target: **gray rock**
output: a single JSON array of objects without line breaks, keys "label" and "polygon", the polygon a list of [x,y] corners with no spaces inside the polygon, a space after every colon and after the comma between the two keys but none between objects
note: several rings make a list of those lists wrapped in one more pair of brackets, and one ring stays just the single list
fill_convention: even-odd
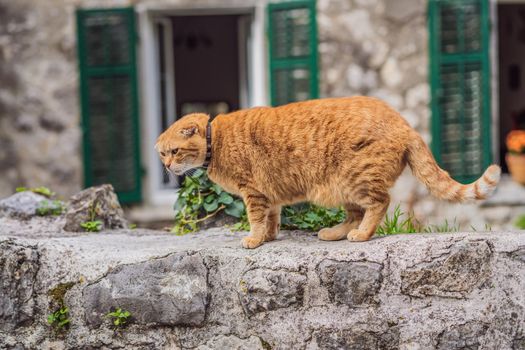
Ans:
[{"label": "gray rock", "polygon": [[330,298],[332,302],[354,306],[358,306],[364,304],[369,304],[377,302],[373,296],[376,296],[381,286],[382,278],[382,265],[374,262],[342,262],[330,260],[324,260],[318,267],[318,272],[322,283],[328,287]]},{"label": "gray rock", "polygon": [[387,330],[379,332],[366,331],[355,329],[332,333],[324,331],[319,331],[315,332],[312,341],[307,348],[308,350],[321,349],[338,349],[359,350],[382,349],[392,350],[399,349],[399,329],[396,327]]},{"label": "gray rock", "polygon": [[135,322],[141,324],[174,325],[189,325],[196,326],[202,324],[205,318],[207,299],[207,270],[198,254],[190,255],[183,253],[139,263],[121,266],[110,273],[95,283],[88,286],[84,289],[83,296],[85,300],[85,315],[87,323],[93,326],[98,326],[102,323],[104,315],[117,308],[130,311]]},{"label": "gray rock", "polygon": [[66,222],[64,226],[64,230],[75,232],[84,231],[80,224],[84,222],[98,220],[102,222],[102,229],[128,228],[128,224],[124,217],[124,214],[112,185],[107,184],[99,186],[87,188],[71,197],[66,215]]},{"label": "gray rock", "polygon": [[489,328],[488,325],[477,322],[471,322],[453,327],[442,332],[438,337],[437,349],[442,350],[472,350],[479,349],[483,336],[485,336]]},{"label": "gray rock", "polygon": [[299,273],[282,270],[258,269],[253,269],[244,273],[239,282],[239,298],[244,309],[247,314],[252,315],[256,313],[263,312],[289,307],[293,305],[302,305],[304,290],[306,281],[306,277]]},{"label": "gray rock", "polygon": [[490,273],[490,268],[489,264],[491,256],[491,250],[486,241],[478,242],[462,243],[452,247],[451,252],[443,257],[435,259],[429,263],[422,263],[401,272],[402,284],[402,292],[409,295],[418,297],[429,296],[455,297],[459,298],[464,297],[476,287],[482,284],[486,281]]},{"label": "gray rock", "polygon": [[245,339],[242,339],[235,336],[220,336],[212,339],[205,344],[201,345],[196,348],[198,350],[214,350],[218,349],[239,350],[263,350],[262,342],[259,338],[255,336],[251,336]]},{"label": "gray rock", "polygon": [[27,219],[31,217],[36,215],[37,208],[41,205],[41,203],[48,200],[46,197],[29,191],[24,191],[22,192],[18,192],[7,198],[0,200],[0,217],[8,216],[15,217],[23,219]]},{"label": "gray rock", "polygon": [[0,331],[10,331],[17,327],[27,326],[32,323],[34,314],[35,301],[34,296],[35,280],[36,274],[39,268],[39,259],[37,251],[31,247],[18,245],[11,241],[0,242]]}]

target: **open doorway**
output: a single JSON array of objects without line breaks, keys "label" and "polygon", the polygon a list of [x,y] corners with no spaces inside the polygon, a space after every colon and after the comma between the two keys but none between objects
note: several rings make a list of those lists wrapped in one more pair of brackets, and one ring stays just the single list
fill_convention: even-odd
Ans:
[{"label": "open doorway", "polygon": [[[248,49],[250,37],[251,14],[221,14],[219,15],[190,15],[165,17],[158,19],[156,26],[160,108],[161,126],[163,130],[176,120],[186,114],[199,112],[210,114],[212,118],[221,113],[226,113],[248,106],[250,94],[248,80]],[[169,176],[166,172],[162,172],[162,188],[176,188],[180,179]]]},{"label": "open doorway", "polygon": [[504,159],[506,151],[505,140],[508,133],[514,129],[525,129],[525,12],[525,0],[523,3],[503,4],[498,4],[498,31],[499,79],[499,114],[500,118],[499,133],[500,145],[499,145],[501,164],[504,172],[508,172],[507,166]]}]

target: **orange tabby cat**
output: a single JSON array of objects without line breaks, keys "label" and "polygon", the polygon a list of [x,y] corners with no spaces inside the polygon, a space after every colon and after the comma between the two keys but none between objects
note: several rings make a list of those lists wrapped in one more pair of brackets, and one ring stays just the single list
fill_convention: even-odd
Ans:
[{"label": "orange tabby cat", "polygon": [[[242,196],[246,206],[252,233],[241,241],[245,248],[254,248],[275,239],[279,231],[281,205],[307,201],[329,207],[345,206],[348,218],[336,227],[322,229],[318,235],[321,240],[338,240],[346,237],[352,241],[366,241],[373,235],[389,205],[389,190],[408,163],[413,173],[438,198],[455,202],[484,199],[492,193],[500,178],[500,167],[491,164],[480,179],[469,185],[463,185],[453,180],[446,171],[439,168],[429,149],[421,138],[396,111],[378,99],[365,97],[310,100],[273,108],[258,107],[217,116],[211,123],[211,158],[208,168],[208,177],[227,191]],[[209,116],[204,114],[190,114],[177,121],[159,136],[156,147],[166,168],[179,176],[189,169],[203,166],[207,158],[207,134]]]}]

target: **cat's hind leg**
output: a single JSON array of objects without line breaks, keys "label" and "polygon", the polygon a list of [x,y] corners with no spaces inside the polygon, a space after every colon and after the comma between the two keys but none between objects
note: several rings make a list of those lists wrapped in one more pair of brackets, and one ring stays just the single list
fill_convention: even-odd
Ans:
[{"label": "cat's hind leg", "polygon": [[346,204],[345,207],[346,213],[346,217],[345,221],[333,227],[329,228],[324,228],[319,231],[318,235],[319,239],[328,241],[345,239],[343,238],[347,237],[348,232],[358,227],[363,218],[364,210],[360,207],[356,205],[352,204]]},{"label": "cat's hind leg", "polygon": [[270,241],[275,240],[277,236],[279,231],[281,211],[281,206],[274,206],[270,208],[266,223],[266,229],[264,241],[266,242]]},{"label": "cat's hind leg", "polygon": [[382,201],[378,201],[369,205],[365,206],[365,211],[363,219],[359,225],[358,228],[350,230],[347,236],[348,240],[353,241],[366,241],[370,239],[375,232],[377,227],[380,223],[384,216],[388,208],[390,200],[387,194]]}]

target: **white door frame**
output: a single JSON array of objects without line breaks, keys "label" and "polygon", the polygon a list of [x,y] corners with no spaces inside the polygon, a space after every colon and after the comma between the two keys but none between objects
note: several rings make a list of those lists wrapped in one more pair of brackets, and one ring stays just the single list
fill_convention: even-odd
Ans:
[{"label": "white door frame", "polygon": [[177,200],[177,193],[172,189],[162,189],[160,161],[154,147],[158,135],[162,132],[160,122],[160,102],[159,79],[157,65],[158,59],[157,38],[155,26],[159,19],[166,16],[187,15],[252,14],[251,35],[248,45],[248,94],[242,91],[240,97],[245,107],[268,105],[266,70],[265,15],[266,0],[247,0],[245,4],[228,7],[222,4],[206,7],[186,7],[178,5],[161,6],[142,4],[136,6],[139,27],[138,58],[140,77],[141,127],[141,150],[146,172],[144,179],[143,193],[146,204],[157,205],[171,205]]},{"label": "white door frame", "polygon": [[499,92],[499,61],[498,38],[498,14],[497,7],[501,4],[525,4],[525,0],[490,0],[490,21],[491,29],[489,34],[490,36],[490,51],[489,55],[490,59],[491,99],[492,126],[491,130],[493,163],[499,164],[503,161],[500,157],[500,127]]}]

